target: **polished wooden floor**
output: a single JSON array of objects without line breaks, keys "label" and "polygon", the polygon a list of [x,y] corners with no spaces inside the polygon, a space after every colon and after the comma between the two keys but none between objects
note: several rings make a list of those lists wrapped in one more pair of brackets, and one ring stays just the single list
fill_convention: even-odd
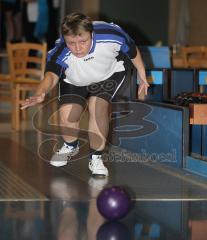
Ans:
[{"label": "polished wooden floor", "polygon": [[[61,137],[46,132],[35,130],[31,122],[25,122],[22,126],[23,130],[19,132],[11,131],[9,114],[1,113],[0,118],[0,239],[16,239],[20,240],[29,239],[57,239],[61,240],[86,239],[90,240],[101,239],[176,239],[206,239],[207,209],[207,180],[181,170],[145,161],[140,161],[135,154],[116,147],[110,147],[104,155],[105,162],[110,172],[110,177],[106,179],[98,179],[91,177],[88,168],[88,153],[87,136],[82,136],[81,152],[70,161],[66,167],[56,168],[48,163],[56,145],[61,144]],[[96,198],[103,187],[117,185],[126,187],[131,195],[134,205],[128,216],[118,222],[107,222],[98,212],[96,206]],[[118,236],[112,238],[113,234]]]}]

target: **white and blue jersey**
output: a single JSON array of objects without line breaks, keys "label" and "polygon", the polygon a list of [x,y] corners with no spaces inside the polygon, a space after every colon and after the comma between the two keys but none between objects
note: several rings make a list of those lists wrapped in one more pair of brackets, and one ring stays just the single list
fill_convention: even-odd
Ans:
[{"label": "white and blue jersey", "polygon": [[100,22],[94,22],[93,25],[94,28],[92,38],[92,44],[91,48],[89,52],[85,57],[79,58],[73,55],[70,50],[66,45],[63,37],[62,37],[56,41],[56,45],[53,49],[48,52],[46,70],[54,73],[60,77],[64,72],[64,81],[68,83],[72,84],[76,86],[87,86],[94,83],[100,82],[107,79],[116,72],[120,72],[125,70],[123,58],[123,54],[129,56],[127,57],[131,59],[135,58],[137,53],[136,48],[134,41],[130,38],[128,34],[123,31],[120,27],[112,23]]}]

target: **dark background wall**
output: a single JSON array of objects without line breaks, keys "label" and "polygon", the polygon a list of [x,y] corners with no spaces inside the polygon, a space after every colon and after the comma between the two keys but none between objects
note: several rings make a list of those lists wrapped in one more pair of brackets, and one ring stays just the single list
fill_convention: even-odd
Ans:
[{"label": "dark background wall", "polygon": [[[176,37],[178,30],[178,23],[181,5],[185,0],[70,0],[63,0],[67,3],[63,10],[68,13],[74,11],[81,11],[95,19],[110,21],[120,24],[136,41],[137,45],[153,45],[160,41],[161,41],[162,45],[172,45],[177,43]],[[188,36],[186,40],[186,44],[191,45],[207,45],[206,17],[207,15],[207,0],[188,0],[189,18],[190,18],[189,31]]]},{"label": "dark background wall", "polygon": [[161,40],[165,46],[168,42],[168,0],[100,0],[99,6],[99,10],[100,18],[108,21],[112,21],[119,24],[125,29],[127,26],[127,31],[135,40],[138,45],[154,44]]},{"label": "dark background wall", "polygon": [[[178,22],[181,3],[185,0],[69,0],[61,0],[60,9],[60,14],[59,23],[60,23],[65,15],[66,14],[76,11],[80,11],[91,16],[95,20],[101,20],[112,21],[122,26],[134,39],[137,45],[153,45],[160,41],[162,45],[172,45],[177,43],[176,37],[178,30]],[[190,22],[189,27],[189,33],[186,42],[189,45],[207,45],[206,17],[207,15],[207,0],[188,0]],[[5,45],[5,21],[2,17],[3,13],[1,7],[1,0],[0,3],[0,22],[3,23],[0,27],[0,48]]]}]

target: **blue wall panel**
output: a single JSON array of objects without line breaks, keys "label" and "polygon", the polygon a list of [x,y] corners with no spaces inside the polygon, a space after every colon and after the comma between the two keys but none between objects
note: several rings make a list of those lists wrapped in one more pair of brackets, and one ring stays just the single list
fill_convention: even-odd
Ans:
[{"label": "blue wall panel", "polygon": [[[151,106],[151,112],[145,119],[152,122],[157,127],[154,131],[149,134],[131,138],[130,137],[121,139],[121,147],[125,148],[133,152],[136,152],[140,158],[145,161],[151,160],[152,161],[168,164],[172,166],[178,167],[182,167],[183,163],[183,112],[179,110],[158,106]],[[142,103],[136,107],[142,108]],[[136,122],[136,118],[134,121]],[[127,128],[130,129],[130,127]]]},{"label": "blue wall panel", "polygon": [[194,153],[201,155],[202,153],[202,129],[201,125],[191,125],[191,152]]},{"label": "blue wall panel", "polygon": [[171,73],[171,98],[173,98],[180,94],[184,92],[192,92],[196,91],[196,87],[194,77],[194,72],[191,70],[172,70]]},{"label": "blue wall panel", "polygon": [[152,68],[169,68],[171,67],[170,56],[170,51],[169,47],[161,47],[145,46],[141,46],[143,47],[139,47],[144,64],[147,69]]},{"label": "blue wall panel", "polygon": [[207,85],[207,71],[201,70],[199,72],[199,85]]},{"label": "blue wall panel", "polygon": [[207,157],[207,125],[203,125],[202,130],[202,156]]}]

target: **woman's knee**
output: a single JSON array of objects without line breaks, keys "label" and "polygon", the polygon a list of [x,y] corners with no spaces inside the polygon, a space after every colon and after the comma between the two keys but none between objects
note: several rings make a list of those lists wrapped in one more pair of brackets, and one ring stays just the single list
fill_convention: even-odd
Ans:
[{"label": "woman's knee", "polygon": [[83,107],[81,105],[77,104],[66,104],[68,105],[63,105],[60,109],[60,122],[65,124],[69,124],[72,123],[70,124],[76,123],[80,121],[81,114],[83,110]]}]

